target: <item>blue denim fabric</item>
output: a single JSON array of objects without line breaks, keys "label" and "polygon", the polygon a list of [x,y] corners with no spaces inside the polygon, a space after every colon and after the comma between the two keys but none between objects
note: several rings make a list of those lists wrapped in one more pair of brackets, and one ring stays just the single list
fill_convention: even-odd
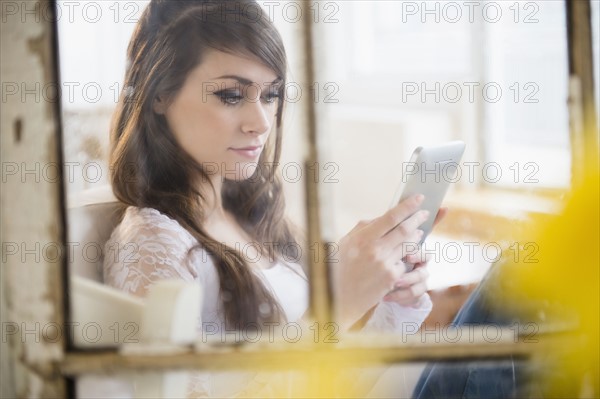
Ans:
[{"label": "blue denim fabric", "polygon": [[[505,399],[518,397],[518,390],[522,379],[524,363],[511,360],[495,363],[487,362],[471,362],[449,363],[438,362],[428,364],[424,370],[412,394],[415,399],[444,398],[476,399],[489,398]],[[509,326],[513,321],[493,309],[484,294],[489,286],[494,283],[494,277],[497,273],[497,267],[492,267],[491,271],[470,296],[457,315],[452,323],[453,326],[479,325],[491,324]]]}]

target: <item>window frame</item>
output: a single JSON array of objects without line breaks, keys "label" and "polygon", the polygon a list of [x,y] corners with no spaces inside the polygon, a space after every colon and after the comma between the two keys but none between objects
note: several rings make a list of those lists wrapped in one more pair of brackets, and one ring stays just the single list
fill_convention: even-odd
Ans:
[{"label": "window frame", "polygon": [[[32,375],[41,376],[42,392],[54,393],[58,396],[75,396],[72,379],[87,373],[113,373],[119,370],[167,370],[184,368],[225,369],[244,367],[257,367],[257,359],[272,358],[275,365],[288,367],[295,347],[289,344],[275,350],[257,351],[194,351],[190,349],[181,354],[144,356],[121,354],[117,350],[101,351],[86,351],[74,348],[70,337],[63,336],[53,341],[46,335],[43,342],[24,342],[16,349],[28,355],[19,360],[26,366],[29,377],[26,389],[32,390],[40,382]],[[356,365],[435,360],[459,361],[469,359],[496,360],[513,356],[529,358],[541,349],[554,347],[561,334],[540,333],[540,342],[534,345],[524,342],[525,337],[519,335],[517,340],[491,344],[482,340],[461,344],[447,344],[433,343],[406,345],[393,336],[383,337],[383,346],[375,347],[370,337],[355,337],[338,345],[328,346],[320,342],[308,344],[300,357],[305,356],[313,360],[311,364],[332,365],[342,357]],[[567,2],[568,14],[570,73],[581,80],[581,90],[572,93],[571,119],[581,115],[579,123],[570,123],[571,134],[575,143],[587,136],[597,143],[593,85],[593,72],[590,36],[589,2]],[[18,232],[17,236],[35,231],[42,232],[66,249],[67,224],[63,178],[61,173],[56,183],[46,183],[50,194],[22,201],[18,195],[8,195],[2,206],[3,213],[21,211],[25,216],[34,204],[43,207],[44,221],[27,226],[6,228],[8,233]],[[8,73],[17,81],[59,82],[58,52],[56,17],[41,22],[26,20],[20,28],[27,31],[16,43],[24,46],[29,40],[29,49],[38,56],[39,65]],[[22,107],[26,121],[34,126],[46,126],[45,136],[52,144],[49,151],[45,141],[40,140],[26,151],[19,152],[20,122],[13,122],[14,142],[9,142],[8,146],[20,160],[40,162],[38,154],[42,154],[42,161],[62,163],[62,132],[60,102],[46,102],[42,108]],[[60,325],[69,319],[69,284],[66,251],[62,251],[59,262],[44,262],[36,267],[47,272],[40,290],[48,294],[20,306],[25,309],[51,305],[49,320]],[[331,298],[325,259],[310,264],[311,308],[314,320],[323,323],[331,319]],[[320,218],[319,184],[307,178],[307,198],[308,242],[323,243]],[[307,141],[309,145],[307,166],[319,161],[316,108],[313,102],[307,100]],[[303,33],[306,66],[305,79],[309,82],[314,78],[313,39],[314,35],[311,20],[305,17]],[[598,154],[585,151],[575,144],[572,150],[573,159],[584,164],[591,158],[597,164]],[[28,287],[13,286],[8,298],[15,300]],[[28,278],[24,271],[16,269],[13,263],[11,277]],[[25,62],[27,54],[19,53],[14,46],[15,56]],[[582,170],[575,166],[573,180],[577,180]],[[24,313],[16,313],[17,320],[25,319]],[[34,220],[30,214],[28,221]]]}]

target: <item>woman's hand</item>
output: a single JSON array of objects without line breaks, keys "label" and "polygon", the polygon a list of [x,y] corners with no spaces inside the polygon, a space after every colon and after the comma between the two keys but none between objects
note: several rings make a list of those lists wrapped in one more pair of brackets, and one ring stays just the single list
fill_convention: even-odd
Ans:
[{"label": "woman's hand", "polygon": [[427,284],[426,284],[429,274],[426,268],[428,259],[418,263],[414,263],[415,260],[410,260],[408,261],[415,264],[414,269],[401,276],[399,280],[397,280],[393,290],[383,297],[384,301],[395,302],[403,306],[413,306],[417,304],[421,298],[427,291]]},{"label": "woman's hand", "polygon": [[[396,282],[394,290],[386,295],[384,298],[385,301],[394,302],[404,306],[413,306],[417,304],[422,297],[427,291],[427,286],[426,282],[429,275],[426,267],[430,257],[425,254],[420,250],[415,253],[408,254],[403,260],[406,263],[414,264],[414,269],[404,274]],[[440,208],[434,222],[434,227],[444,218],[447,213],[447,208]]]},{"label": "woman's hand", "polygon": [[341,329],[345,330],[364,315],[367,311],[381,301],[384,296],[392,290],[405,272],[402,260],[409,253],[410,245],[419,242],[423,234],[418,228],[429,216],[427,211],[418,211],[424,197],[418,194],[403,201],[380,217],[368,222],[361,222],[339,242],[339,262],[332,265],[333,289],[338,321]]}]

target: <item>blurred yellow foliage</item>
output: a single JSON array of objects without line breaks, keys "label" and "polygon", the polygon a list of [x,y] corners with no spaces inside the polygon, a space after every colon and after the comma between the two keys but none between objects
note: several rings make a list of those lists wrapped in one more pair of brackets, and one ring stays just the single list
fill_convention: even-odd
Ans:
[{"label": "blurred yellow foliage", "polygon": [[542,354],[552,361],[546,368],[551,371],[541,374],[541,383],[552,397],[574,398],[579,397],[599,397],[599,362],[600,286],[599,231],[600,217],[599,186],[600,178],[598,167],[588,168],[583,182],[572,190],[561,214],[548,222],[534,223],[531,231],[526,236],[529,243],[534,242],[537,252],[527,259],[513,259],[511,263],[503,266],[501,286],[510,288],[503,293],[506,304],[521,317],[533,316],[525,313],[536,308],[530,304],[544,304],[550,308],[548,322],[551,326],[564,321],[575,321],[575,328],[565,335],[564,345],[551,354]]}]

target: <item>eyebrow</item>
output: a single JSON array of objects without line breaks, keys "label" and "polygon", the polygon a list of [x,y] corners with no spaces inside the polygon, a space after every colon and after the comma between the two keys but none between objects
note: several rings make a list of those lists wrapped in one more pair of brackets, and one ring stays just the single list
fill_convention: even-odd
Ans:
[{"label": "eyebrow", "polygon": [[[250,85],[255,83],[248,79],[237,75],[225,75],[217,77],[211,79],[230,79],[237,80],[240,84],[245,85]],[[278,78],[271,82],[268,82],[269,85],[274,85],[281,82],[283,80],[280,78]]]}]

